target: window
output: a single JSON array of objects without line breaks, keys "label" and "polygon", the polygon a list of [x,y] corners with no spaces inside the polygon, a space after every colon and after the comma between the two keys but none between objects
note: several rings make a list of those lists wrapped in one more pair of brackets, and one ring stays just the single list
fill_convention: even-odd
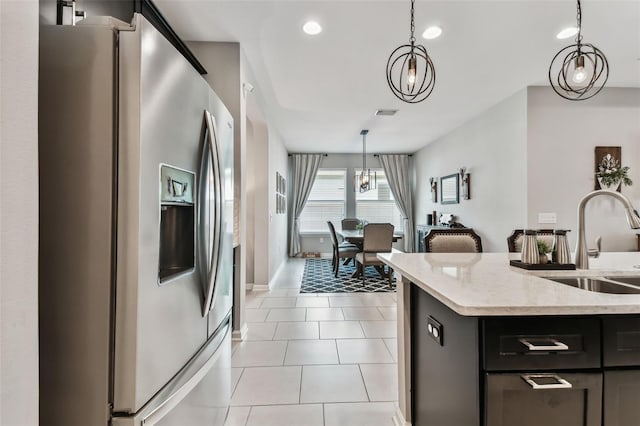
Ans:
[{"label": "window", "polygon": [[300,217],[300,232],[304,233],[321,232],[325,233],[328,232],[327,221],[332,221],[339,229],[341,221],[345,216],[346,192],[346,170],[324,169],[319,169],[308,200],[304,208]]},{"label": "window", "polygon": [[[396,232],[403,232],[403,217],[397,207],[384,172],[382,169],[372,169],[376,174],[377,188],[360,194],[356,187],[356,215],[359,219],[374,223],[393,223]],[[362,171],[358,168],[355,172],[357,176]]]}]

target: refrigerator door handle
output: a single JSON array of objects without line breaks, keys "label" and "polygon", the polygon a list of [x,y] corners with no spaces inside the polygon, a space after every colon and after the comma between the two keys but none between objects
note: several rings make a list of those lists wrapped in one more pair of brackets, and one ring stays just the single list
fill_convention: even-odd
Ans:
[{"label": "refrigerator door handle", "polygon": [[[216,293],[216,280],[218,273],[220,251],[222,220],[222,191],[217,134],[215,119],[209,112],[205,110],[205,142],[201,162],[199,197],[200,205],[199,211],[201,216],[199,227],[200,260],[202,265],[207,265],[206,271],[202,271],[204,296],[202,316],[206,316],[214,304]],[[210,198],[212,188],[214,192]]]}]

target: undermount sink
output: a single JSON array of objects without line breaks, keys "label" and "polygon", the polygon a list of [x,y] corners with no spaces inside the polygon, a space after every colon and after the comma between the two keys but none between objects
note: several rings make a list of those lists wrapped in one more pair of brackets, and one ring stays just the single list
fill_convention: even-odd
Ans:
[{"label": "undermount sink", "polygon": [[636,286],[640,287],[640,276],[630,276],[628,277],[605,277],[606,279],[629,285]]},{"label": "undermount sink", "polygon": [[559,278],[545,278],[552,281],[571,286],[588,291],[603,293],[618,294],[640,294],[640,277],[617,277],[613,278],[601,277],[563,277]]}]

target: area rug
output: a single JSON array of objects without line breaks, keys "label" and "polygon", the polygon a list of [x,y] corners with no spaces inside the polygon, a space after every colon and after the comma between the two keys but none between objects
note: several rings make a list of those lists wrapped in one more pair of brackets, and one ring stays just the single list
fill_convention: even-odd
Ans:
[{"label": "area rug", "polygon": [[347,265],[340,265],[339,273],[337,279],[334,275],[331,264],[331,259],[312,259],[306,259],[302,280],[300,293],[328,293],[351,292],[395,292],[395,281],[392,288],[389,287],[387,278],[382,279],[374,267],[370,266],[366,267],[366,282],[363,288],[361,278],[351,278],[356,269],[352,262]]}]

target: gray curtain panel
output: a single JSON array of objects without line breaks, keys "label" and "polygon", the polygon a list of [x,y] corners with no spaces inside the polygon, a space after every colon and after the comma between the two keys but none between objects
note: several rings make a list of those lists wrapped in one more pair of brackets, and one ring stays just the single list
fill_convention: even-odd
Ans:
[{"label": "gray curtain panel", "polygon": [[310,194],[314,182],[323,156],[322,154],[294,154],[292,157],[291,180],[293,189],[291,196],[291,202],[289,230],[290,241],[289,244],[289,255],[294,256],[301,252],[301,248],[299,222],[299,218]]},{"label": "gray curtain panel", "polygon": [[396,155],[380,154],[379,159],[382,165],[397,206],[404,219],[404,252],[415,252],[414,241],[415,232],[413,214],[413,207],[410,180],[409,179],[410,174],[409,169],[409,155]]}]

